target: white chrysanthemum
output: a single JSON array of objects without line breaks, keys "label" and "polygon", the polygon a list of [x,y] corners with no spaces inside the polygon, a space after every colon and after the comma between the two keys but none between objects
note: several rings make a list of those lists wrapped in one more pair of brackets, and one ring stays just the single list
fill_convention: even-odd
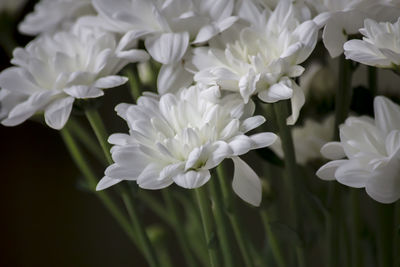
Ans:
[{"label": "white chrysanthemum", "polygon": [[168,64],[179,61],[187,50],[190,40],[196,43],[205,42],[220,32],[231,26],[237,20],[232,15],[234,4],[234,0],[224,0],[220,1],[208,0],[174,0],[168,1],[164,0],[160,1],[136,0],[119,0],[115,1],[103,0],[94,0],[93,4],[99,14],[97,18],[89,17],[82,19],[82,23],[94,23],[103,27],[108,30],[124,34],[122,41],[124,47],[129,47],[136,39],[140,38],[145,39],[145,46],[152,57],[159,62],[164,64]]},{"label": "white chrysanthemum", "polygon": [[307,0],[305,1],[314,7],[317,15],[314,20],[320,27],[324,27],[323,36],[323,42],[332,57],[337,57],[343,53],[343,45],[348,39],[350,35],[357,34],[363,23],[366,18],[372,18],[381,21],[390,21],[397,20],[400,13],[400,9],[392,5],[388,4],[386,0]]},{"label": "white chrysanthemum", "polygon": [[[51,128],[61,129],[68,119],[75,99],[94,98],[104,95],[103,89],[119,86],[128,80],[124,77],[115,75],[127,64],[132,61],[147,60],[149,56],[144,51],[136,50],[121,52],[116,51],[116,40],[113,34],[104,32],[89,28],[74,27],[68,32],[59,32],[53,35],[43,35],[28,44],[26,48],[18,48],[14,50],[14,57],[11,62],[17,66],[4,70],[0,75],[0,88],[11,94],[20,96],[22,100],[9,111],[8,117],[1,123],[8,126],[14,126],[23,122],[38,111],[44,111],[46,122]],[[2,106],[11,104],[6,98],[2,98]]]},{"label": "white chrysanthemum", "polygon": [[75,19],[81,16],[95,13],[90,0],[42,0],[36,4],[33,12],[27,15],[23,21],[19,24],[19,31],[28,35],[36,35],[41,33],[52,32],[56,31],[65,24],[68,23],[72,24]]},{"label": "white chrysanthemum", "polygon": [[241,17],[248,17],[250,22],[254,18],[258,18],[251,27],[241,28],[232,28],[212,40],[209,48],[202,47],[194,49],[190,64],[194,65],[195,81],[210,85],[219,86],[221,90],[239,93],[245,102],[249,101],[250,97],[257,94],[260,99],[266,102],[271,103],[286,99],[292,99],[292,116],[288,118],[288,124],[294,124],[298,117],[300,109],[304,103],[304,93],[291,78],[300,76],[305,69],[299,65],[306,60],[313,50],[317,41],[317,25],[312,21],[300,22],[295,15],[294,6],[288,1],[282,1],[273,12],[269,10],[261,10],[249,1],[242,4],[247,7],[242,9]]},{"label": "white chrysanthemum", "polygon": [[344,47],[346,58],[367,65],[385,68],[393,68],[399,71],[400,67],[400,18],[396,23],[392,24],[388,22],[382,23],[367,19],[364,24],[364,28],[360,29],[360,32],[364,35],[363,40],[351,40],[345,43]]},{"label": "white chrysanthemum", "polygon": [[107,30],[123,34],[120,45],[121,49],[128,49],[139,39],[145,40],[145,47],[153,59],[163,64],[159,74],[157,85],[160,94],[184,87],[189,86],[193,81],[192,75],[185,70],[182,65],[182,58],[188,50],[190,43],[197,44],[204,43],[214,36],[230,27],[238,19],[232,15],[234,7],[234,0],[170,0],[153,1],[143,0],[93,0],[93,4],[99,13],[98,17],[85,17],[79,21],[84,24],[100,26]]},{"label": "white chrysanthemum", "polygon": [[0,2],[0,13],[4,12],[9,14],[11,15],[19,11],[26,2],[26,0],[3,0],[1,1]]},{"label": "white chrysanthemum", "polygon": [[[294,127],[292,131],[294,145],[297,163],[301,164],[306,164],[308,161],[316,159],[323,157],[322,156],[320,151],[323,145],[332,140],[333,131],[334,125],[334,116],[329,116],[323,120],[325,121],[319,122],[309,119],[305,120],[304,125],[300,126]],[[284,157],[280,139],[279,139],[270,147],[276,154],[282,158]]]},{"label": "white chrysanthemum", "polygon": [[400,197],[400,107],[385,97],[375,97],[374,104],[375,120],[369,117],[349,117],[344,124],[340,126],[340,142],[332,142],[328,143],[321,149],[321,153],[326,157],[333,160],[320,168],[317,173],[320,178],[326,180],[336,180],[341,183],[348,186],[358,188],[365,188],[367,193],[374,199],[383,203],[391,203],[397,201]]},{"label": "white chrysanthemum", "polygon": [[99,182],[97,189],[101,190],[124,180],[135,180],[140,187],[147,189],[161,189],[174,183],[185,188],[196,188],[205,184],[210,178],[209,170],[217,166],[226,158],[232,158],[235,165],[235,172],[233,180],[233,189],[241,198],[257,207],[261,201],[261,183],[254,171],[243,161],[238,157],[253,149],[269,146],[276,140],[276,135],[272,133],[261,133],[248,136],[244,134],[260,125],[266,120],[261,116],[251,117],[254,111],[254,102],[244,105],[242,101],[234,95],[226,96],[217,104],[201,96],[201,91],[196,85],[175,94],[166,94],[160,97],[154,96],[142,96],[138,101],[138,105],[121,104],[116,107],[118,114],[127,121],[129,128],[129,134],[114,134],[110,136],[109,142],[115,145],[111,150],[115,163],[106,169],[104,178]]}]

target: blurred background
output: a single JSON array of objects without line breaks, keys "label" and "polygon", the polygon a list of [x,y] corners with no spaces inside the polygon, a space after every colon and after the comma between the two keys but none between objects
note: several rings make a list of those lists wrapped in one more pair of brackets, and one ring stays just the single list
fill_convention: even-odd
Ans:
[{"label": "blurred background", "polygon": [[[69,155],[58,132],[35,122],[29,121],[17,127],[5,127],[0,124],[0,146],[1,150],[0,163],[1,172],[0,201],[0,266],[147,266],[139,253],[95,196],[79,186],[80,175]],[[11,35],[20,47],[26,44],[31,38],[17,34],[17,24],[26,14],[32,10],[36,1],[27,1],[26,6],[12,17],[0,12],[0,39],[4,39]],[[10,66],[9,52],[0,47],[0,71]]]}]

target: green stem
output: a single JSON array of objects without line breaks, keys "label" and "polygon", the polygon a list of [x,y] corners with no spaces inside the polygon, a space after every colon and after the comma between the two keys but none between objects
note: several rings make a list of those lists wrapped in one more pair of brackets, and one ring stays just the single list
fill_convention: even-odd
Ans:
[{"label": "green stem", "polygon": [[[98,181],[96,176],[89,166],[88,162],[84,159],[83,155],[78,146],[67,127],[64,127],[60,132],[66,146],[69,151],[72,158],[77,166],[84,176],[90,188],[94,190]],[[118,223],[125,232],[132,242],[138,246],[139,242],[136,238],[136,234],[131,226],[129,221],[126,217],[122,212],[105,191],[100,191],[95,193],[95,194],[101,201]]]},{"label": "green stem", "polygon": [[270,247],[276,263],[278,267],[285,267],[286,265],[277,240],[271,228],[268,212],[266,210],[262,209],[261,211],[260,209],[260,214],[266,233],[268,241],[268,243]]},{"label": "green stem", "polygon": [[371,91],[373,96],[376,96],[378,88],[378,81],[377,68],[370,66],[368,68],[368,80],[369,88]]},{"label": "green stem", "polygon": [[134,202],[128,191],[121,190],[121,195],[131,220],[135,226],[138,240],[141,245],[144,254],[148,262],[151,267],[155,267],[159,266],[158,259],[153,247],[149,239],[144,226],[138,216],[138,212],[135,207]]},{"label": "green stem", "polygon": [[172,218],[170,213],[153,197],[147,192],[139,192],[139,197],[145,204],[148,207],[158,216],[162,219],[168,224],[172,227],[174,227],[174,219]]},{"label": "green stem", "polygon": [[226,210],[236,239],[238,244],[245,263],[245,266],[249,267],[253,266],[251,255],[247,241],[243,232],[244,228],[241,227],[239,219],[237,213],[237,209],[233,206],[235,206],[233,197],[231,191],[231,187],[228,183],[228,180],[225,175],[223,165],[220,164],[217,168],[217,172],[221,186],[222,195],[224,200]]},{"label": "green stem", "polygon": [[352,250],[351,265],[353,267],[359,267],[363,266],[361,260],[360,239],[359,241],[360,227],[360,223],[361,225],[360,218],[359,195],[357,189],[352,189],[350,193],[351,203],[351,216],[350,214],[351,222],[351,246]]},{"label": "green stem", "polygon": [[[278,125],[279,134],[282,144],[282,148],[284,153],[285,171],[286,179],[284,179],[284,184],[288,200],[289,210],[288,218],[289,226],[293,227],[297,232],[301,230],[301,226],[297,215],[298,211],[296,203],[297,199],[296,194],[296,186],[298,177],[298,173],[294,145],[291,130],[287,124],[285,119],[289,116],[288,105],[288,101],[280,101],[273,104],[274,111],[277,125]],[[296,247],[296,253],[298,261],[298,266],[304,266],[304,250],[300,247]]]},{"label": "green stem", "polygon": [[216,223],[219,240],[224,260],[225,266],[229,267],[234,266],[234,259],[232,254],[232,250],[231,243],[229,237],[228,221],[226,217],[223,201],[221,197],[221,193],[219,189],[219,184],[216,176],[210,179],[209,183],[210,187],[211,196],[214,203],[213,207],[213,211]]},{"label": "green stem", "polygon": [[207,193],[206,195],[205,187],[195,189],[198,204],[203,225],[203,229],[209,256],[210,264],[211,267],[220,267],[217,253],[215,246],[212,243],[215,233],[214,228],[211,208],[210,203],[207,198]]},{"label": "green stem", "polygon": [[130,90],[131,95],[135,102],[137,102],[137,100],[141,95],[141,88],[142,86],[138,72],[138,69],[136,64],[133,64],[132,69],[129,69],[125,71],[125,75],[127,76],[129,80]]},{"label": "green stem", "polygon": [[400,203],[398,200],[397,203],[395,205],[395,223],[394,227],[395,231],[394,240],[394,254],[393,254],[395,258],[394,259],[394,266],[396,267],[400,266],[400,252],[399,254],[400,248]]},{"label": "green stem", "polygon": [[163,189],[162,192],[165,203],[166,203],[168,212],[171,217],[173,221],[172,227],[173,227],[175,234],[176,235],[184,257],[187,265],[186,266],[192,267],[196,266],[196,263],[190,250],[190,246],[188,242],[188,238],[183,230],[183,225],[180,218],[170,191],[169,189]]},{"label": "green stem", "polygon": [[[345,59],[343,54],[340,59],[339,76],[339,84],[335,100],[335,118],[334,131],[333,135],[335,140],[339,140],[339,127],[346,119],[350,110],[352,94],[352,86],[351,88],[353,70],[351,61]],[[327,238],[328,246],[327,244],[328,251],[327,262],[328,266],[337,266],[339,259],[339,239],[340,235],[339,232],[341,227],[337,227],[339,224],[341,216],[341,199],[339,185],[335,184],[331,184],[329,189],[330,193],[329,207],[332,211],[331,222],[327,223]]]},{"label": "green stem", "polygon": [[102,163],[106,165],[107,163],[105,159],[104,155],[102,151],[99,147],[98,144],[81,125],[77,122],[75,118],[71,117],[68,123],[68,127],[70,128],[71,132],[80,143],[85,145],[85,146],[91,154],[95,157]]},{"label": "green stem", "polygon": [[87,118],[99,142],[108,163],[111,164],[113,163],[110,152],[110,146],[108,142],[107,141],[108,136],[105,127],[99,114],[97,110],[93,109],[87,109],[85,112]]},{"label": "green stem", "polygon": [[[127,200],[132,200],[127,198],[128,194],[128,190],[122,186],[117,186],[118,190],[121,194],[123,198],[126,207],[136,230],[138,236],[139,234],[139,241],[142,249],[146,256],[146,257],[150,264],[154,263],[154,259],[156,264],[151,266],[158,266],[158,260],[153,258],[157,257],[156,256],[153,248],[148,240],[147,234],[141,222],[137,216],[136,211],[132,210],[135,206]],[[90,124],[100,144],[109,164],[113,163],[110,152],[110,146],[107,140],[107,133],[105,127],[99,114],[97,110],[91,109],[87,109],[85,113]],[[149,258],[151,255],[152,259]]]},{"label": "green stem", "polygon": [[345,59],[343,54],[340,59],[339,78],[339,84],[338,89],[336,94],[335,105],[335,116],[334,139],[339,141],[339,125],[343,123],[347,117],[350,110],[351,101],[352,95],[352,86],[351,88],[353,70],[352,69],[351,61]]},{"label": "green stem", "polygon": [[378,206],[379,221],[378,244],[379,266],[382,267],[388,267],[392,266],[393,262],[393,250],[394,220],[393,205],[383,204],[377,204]]}]

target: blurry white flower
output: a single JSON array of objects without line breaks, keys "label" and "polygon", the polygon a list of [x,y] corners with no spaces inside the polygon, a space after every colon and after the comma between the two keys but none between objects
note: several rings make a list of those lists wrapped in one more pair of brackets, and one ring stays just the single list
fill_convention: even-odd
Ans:
[{"label": "blurry white flower", "polygon": [[251,2],[247,1],[242,4],[248,7],[242,9],[240,17],[247,17],[249,21],[253,21],[252,26],[244,28],[232,28],[210,41],[210,47],[195,48],[190,62],[194,67],[188,66],[195,74],[195,81],[210,85],[218,86],[222,90],[239,93],[246,104],[252,96],[257,94],[260,99],[266,102],[271,103],[286,99],[291,99],[293,113],[288,119],[288,124],[294,124],[298,117],[300,109],[304,103],[304,93],[292,79],[301,75],[305,69],[300,64],[306,60],[313,50],[317,41],[317,25],[312,21],[301,22],[296,18],[294,8],[290,1],[281,1],[274,11],[261,10]]},{"label": "blurry white flower", "polygon": [[333,160],[320,168],[317,173],[320,178],[326,180],[336,180],[341,183],[348,186],[358,188],[365,188],[367,193],[374,199],[383,203],[390,203],[394,202],[400,198],[400,107],[387,98],[379,96],[375,98],[374,103],[375,120],[368,117],[349,117],[344,124],[340,126],[340,142],[331,142],[326,144],[320,151],[325,157]]},{"label": "blurry white flower", "polygon": [[196,188],[205,184],[210,178],[209,170],[217,166],[226,158],[233,158],[235,169],[233,181],[233,189],[241,198],[253,205],[258,206],[261,201],[261,183],[254,171],[243,161],[238,157],[253,149],[269,146],[276,140],[276,135],[272,133],[261,133],[248,136],[244,134],[260,125],[266,120],[261,116],[252,116],[255,107],[253,102],[244,105],[241,99],[232,94],[225,97],[217,104],[202,96],[199,87],[193,86],[176,94],[165,94],[160,97],[154,96],[142,96],[138,101],[138,105],[121,104],[116,107],[117,113],[126,120],[129,127],[129,134],[114,134],[110,136],[109,142],[115,145],[111,150],[115,163],[106,169],[105,176],[98,184],[97,190],[102,190],[123,180],[135,180],[140,187],[147,189],[160,189],[168,186],[173,183],[185,188]]},{"label": "blurry white flower", "polygon": [[35,6],[34,11],[26,16],[19,26],[19,31],[28,35],[35,35],[48,32],[53,32],[59,29],[66,24],[72,24],[76,18],[85,15],[93,14],[95,13],[90,0],[40,0]]},{"label": "blurry white flower", "polygon": [[118,47],[122,50],[131,48],[140,39],[144,40],[145,47],[153,59],[163,64],[160,71],[157,84],[159,93],[163,94],[180,88],[189,86],[193,81],[193,76],[184,69],[182,65],[183,58],[191,44],[200,44],[206,42],[214,36],[230,27],[238,19],[232,15],[234,7],[234,0],[162,0],[158,1],[138,0],[93,0],[93,4],[99,14],[97,17],[86,17],[81,19],[80,23],[99,26],[107,30],[124,35]]},{"label": "blurry white flower", "polygon": [[[23,100],[14,106],[10,111],[6,119],[1,122],[7,126],[14,126],[21,123],[39,111],[44,111],[46,122],[51,128],[61,129],[68,119],[75,99],[95,98],[104,95],[103,89],[119,86],[128,80],[124,77],[115,75],[129,62],[147,60],[149,56],[143,51],[135,50],[120,52],[116,51],[116,39],[112,34],[89,28],[74,27],[68,32],[59,32],[53,35],[43,35],[28,44],[26,48],[18,48],[14,50],[14,57],[11,62],[17,66],[6,69],[0,73],[0,87],[7,93],[20,95]],[[9,106],[11,102],[6,97],[1,100],[2,106]]]},{"label": "blurry white flower", "polygon": [[337,57],[343,53],[343,45],[348,39],[349,35],[357,34],[359,29],[361,28],[366,18],[372,18],[378,20],[390,21],[397,20],[400,13],[400,9],[388,4],[386,0],[305,0],[315,9],[317,16],[313,19],[320,27],[324,27],[323,36],[323,42],[332,57]]},{"label": "blurry white flower", "polygon": [[396,23],[392,24],[388,22],[383,22],[379,23],[369,19],[365,19],[364,28],[360,29],[360,32],[364,35],[363,40],[351,40],[345,43],[344,47],[346,58],[367,65],[384,68],[392,68],[398,70],[400,69],[400,18]]},{"label": "blurry white flower", "polygon": [[[330,115],[321,122],[318,122],[310,119],[306,119],[303,126],[297,126],[293,128],[292,133],[296,157],[297,162],[300,164],[306,164],[308,161],[316,159],[323,157],[322,156],[320,151],[323,145],[332,140],[333,131],[334,125],[334,116]],[[279,157],[283,158],[284,154],[281,145],[280,138],[270,147]]]},{"label": "blurry white flower", "polygon": [[146,48],[151,56],[160,63],[167,64],[179,61],[183,56],[188,48],[190,40],[196,43],[206,42],[214,36],[232,25],[237,20],[232,15],[234,4],[234,0],[223,0],[219,1],[209,0],[173,0],[169,1],[163,0],[159,1],[137,0],[118,0],[114,1],[104,0],[93,0],[93,4],[100,16],[96,17],[89,17],[82,19],[82,23],[96,24],[110,31],[117,32],[124,35],[120,44],[121,48],[129,48],[139,38],[144,39]]},{"label": "blurry white flower", "polygon": [[14,14],[19,11],[26,2],[26,0],[1,0],[0,3],[0,13],[4,12],[10,14],[10,15]]}]

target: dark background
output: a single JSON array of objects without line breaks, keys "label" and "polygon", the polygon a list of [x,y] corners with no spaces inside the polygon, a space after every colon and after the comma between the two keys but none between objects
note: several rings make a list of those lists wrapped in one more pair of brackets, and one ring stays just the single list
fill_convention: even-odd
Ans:
[{"label": "dark background", "polygon": [[[142,257],[102,205],[94,195],[81,189],[78,185],[80,175],[69,155],[58,132],[35,122],[29,121],[17,127],[8,127],[0,126],[0,171],[0,266],[146,266]],[[0,38],[5,38],[5,34],[12,36],[20,46],[24,46],[31,38],[18,34],[16,29],[17,23],[26,14],[32,10],[36,1],[29,1],[21,13],[9,19],[4,14],[0,14],[0,21],[4,24],[0,29]],[[6,52],[0,48],[0,71],[9,66],[9,57]]]}]

